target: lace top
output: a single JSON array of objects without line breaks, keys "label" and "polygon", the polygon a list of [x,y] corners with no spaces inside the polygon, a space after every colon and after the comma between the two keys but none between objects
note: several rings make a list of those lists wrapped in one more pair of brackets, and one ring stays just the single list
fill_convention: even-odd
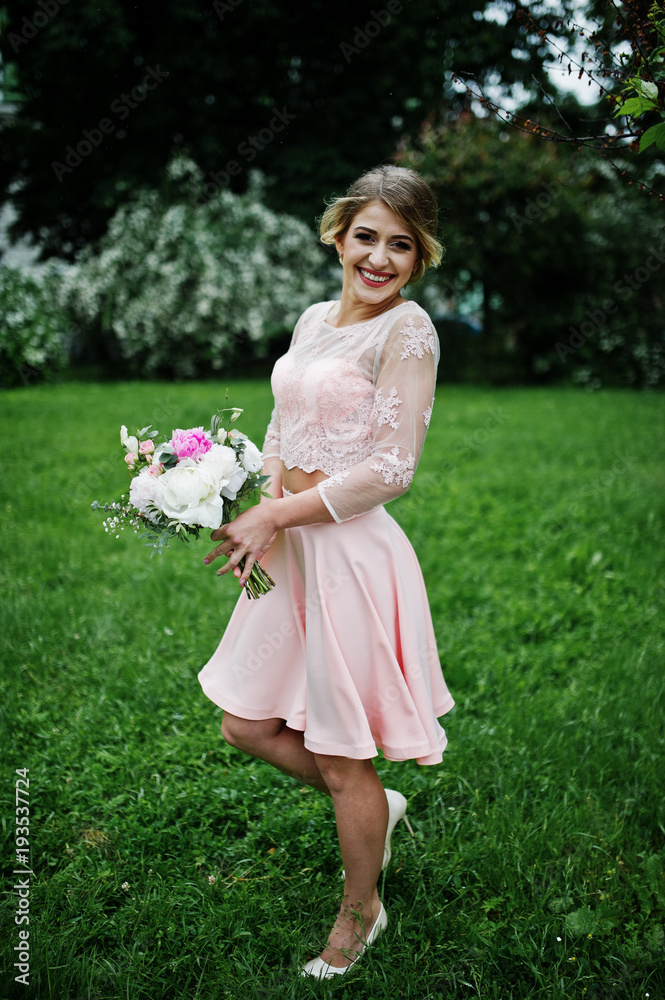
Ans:
[{"label": "lace top", "polygon": [[427,314],[416,302],[406,301],[374,319],[338,329],[325,320],[336,302],[317,303],[306,310],[296,324],[288,352],[275,363],[271,379],[275,403],[263,448],[264,458],[279,456],[287,468],[299,467],[306,472],[321,470],[330,477],[318,484],[319,493],[335,520],[339,523],[366,512],[403,494],[411,484],[432,412],[439,349],[437,334]]}]

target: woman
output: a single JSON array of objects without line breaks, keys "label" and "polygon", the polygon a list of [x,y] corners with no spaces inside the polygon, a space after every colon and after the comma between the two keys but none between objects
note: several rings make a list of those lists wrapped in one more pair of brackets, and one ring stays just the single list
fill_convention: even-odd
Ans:
[{"label": "woman", "polygon": [[231,744],[332,797],[345,877],[344,897],[326,946],[301,972],[321,978],[344,973],[385,927],[388,919],[377,892],[378,876],[390,859],[390,837],[396,822],[405,816],[406,798],[383,787],[372,763],[379,747],[388,760],[416,759],[421,764],[439,764],[447,739],[438,721],[454,704],[443,680],[421,571],[410,542],[382,505],[407,491],[418,461],[432,409],[439,350],[435,331],[424,309],[400,296],[401,290],[441,260],[442,248],[436,239],[437,209],[432,191],[414,170],[382,166],[365,174],[328,207],[321,220],[321,241],[335,245],[344,271],[341,299],[310,306],[297,322],[288,353],[276,363],[272,378],[275,404],[263,451],[270,496],[211,535],[220,544],[205,558],[206,565],[222,555],[229,557],[219,574],[233,571],[242,587],[258,558],[276,582],[276,588],[258,601],[239,600],[218,650],[198,676],[205,692],[223,710],[222,735]]}]

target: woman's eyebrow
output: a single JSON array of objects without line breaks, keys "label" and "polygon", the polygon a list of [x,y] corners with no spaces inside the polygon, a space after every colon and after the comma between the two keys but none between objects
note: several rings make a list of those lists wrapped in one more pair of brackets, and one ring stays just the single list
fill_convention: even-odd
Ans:
[{"label": "woman's eyebrow", "polygon": [[[354,230],[363,230],[368,232],[374,235],[378,235],[376,231],[368,227],[362,226],[357,226]],[[405,235],[393,235],[390,239],[404,239],[409,240],[413,243],[413,238],[409,236],[404,234]]]}]

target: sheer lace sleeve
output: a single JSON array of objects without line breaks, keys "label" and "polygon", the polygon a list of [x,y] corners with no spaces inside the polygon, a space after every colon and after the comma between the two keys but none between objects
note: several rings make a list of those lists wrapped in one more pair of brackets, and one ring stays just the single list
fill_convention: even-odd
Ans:
[{"label": "sheer lace sleeve", "polygon": [[376,363],[372,454],[352,469],[337,473],[318,484],[319,493],[334,519],[339,523],[366,512],[404,494],[410,485],[421,453],[432,410],[439,350],[437,335],[428,315],[414,309],[413,313],[402,314],[389,331]]},{"label": "sheer lace sleeve", "polygon": [[277,404],[273,408],[269,423],[267,428],[262,450],[263,458],[266,459],[272,457],[280,457],[280,425],[279,408]]}]

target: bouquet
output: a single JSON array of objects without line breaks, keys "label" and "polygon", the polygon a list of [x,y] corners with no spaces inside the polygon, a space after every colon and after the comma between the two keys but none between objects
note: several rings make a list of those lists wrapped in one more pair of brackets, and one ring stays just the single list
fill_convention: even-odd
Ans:
[{"label": "bouquet", "polygon": [[[162,553],[173,537],[188,542],[191,536],[198,538],[202,528],[216,529],[234,519],[247,501],[257,502],[264,493],[262,487],[269,477],[260,474],[263,462],[261,451],[244,433],[227,427],[244,411],[237,408],[226,408],[212,417],[209,433],[201,427],[174,430],[169,440],[155,443],[160,434],[149,425],[131,436],[122,425],[120,436],[131,481],[129,492],[114,502],[94,501],[91,509],[106,511],[110,516],[102,523],[107,532],[120,532],[128,523],[155,553]],[[274,587],[274,582],[256,561],[244,587],[249,598],[257,598]],[[229,416],[225,427],[221,418],[226,412]],[[239,564],[243,569],[244,557]]]}]

